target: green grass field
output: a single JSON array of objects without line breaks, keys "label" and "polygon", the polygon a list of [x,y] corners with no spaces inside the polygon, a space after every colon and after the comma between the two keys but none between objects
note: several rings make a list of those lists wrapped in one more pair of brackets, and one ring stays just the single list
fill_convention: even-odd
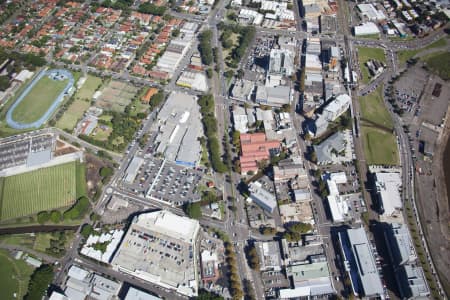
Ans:
[{"label": "green grass field", "polygon": [[79,194],[85,193],[84,181],[80,182],[84,176],[78,168],[84,168],[76,162],[71,162],[65,164],[7,177],[0,179],[0,183],[2,192],[0,196],[0,220],[15,218],[37,213],[44,210],[68,206],[72,204]]},{"label": "green grass field", "polygon": [[440,52],[424,57],[423,59],[427,66],[430,71],[436,74],[444,80],[449,80],[450,78],[450,52],[446,51],[448,52]]},{"label": "green grass field", "polygon": [[15,121],[25,123],[30,123],[39,119],[48,109],[55,100],[56,97],[61,93],[68,82],[68,79],[60,81],[51,80],[48,76],[43,76],[34,86],[13,112],[12,117]]},{"label": "green grass field", "polygon": [[[9,254],[9,253],[3,250],[0,250],[0,284],[1,298],[6,300],[21,299],[24,297],[27,291],[28,283],[31,275],[34,269],[22,260],[14,260]],[[16,297],[13,295],[16,294]]]},{"label": "green grass field", "polygon": [[82,117],[85,111],[90,107],[90,103],[93,95],[98,87],[102,84],[101,78],[92,75],[88,75],[86,80],[80,89],[74,94],[75,101],[69,106],[67,110],[59,120],[56,124],[57,127],[63,129],[73,130],[77,123]]},{"label": "green grass field", "polygon": [[380,126],[385,127],[388,129],[393,129],[393,122],[391,117],[387,109],[383,100],[382,93],[382,86],[380,86],[372,93],[362,97],[361,96],[359,100],[363,119]]},{"label": "green grass field", "polygon": [[402,65],[406,64],[406,61],[413,57],[420,52],[426,50],[436,48],[443,47],[447,45],[447,41],[445,38],[441,38],[441,39],[436,41],[425,47],[420,49],[408,50],[399,51],[397,54],[399,64]]},{"label": "green grass field", "polygon": [[398,165],[399,159],[398,149],[395,136],[391,133],[381,130],[372,127],[362,126],[362,130],[364,145],[364,150],[366,158],[367,165]]},{"label": "green grass field", "polygon": [[381,62],[386,63],[386,59],[385,55],[384,50],[379,48],[357,47],[358,51],[358,56],[359,64],[363,78],[362,77],[362,81],[365,85],[366,84],[370,82],[370,77],[369,72],[365,64],[369,59],[374,59]]}]

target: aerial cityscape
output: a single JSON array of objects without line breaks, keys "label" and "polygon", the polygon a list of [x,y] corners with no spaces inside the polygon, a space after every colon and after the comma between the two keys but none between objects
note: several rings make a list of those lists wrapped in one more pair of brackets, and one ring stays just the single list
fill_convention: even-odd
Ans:
[{"label": "aerial cityscape", "polygon": [[448,299],[450,290],[450,126],[450,0],[0,0],[0,300],[117,300],[196,299],[201,300],[328,299]]}]

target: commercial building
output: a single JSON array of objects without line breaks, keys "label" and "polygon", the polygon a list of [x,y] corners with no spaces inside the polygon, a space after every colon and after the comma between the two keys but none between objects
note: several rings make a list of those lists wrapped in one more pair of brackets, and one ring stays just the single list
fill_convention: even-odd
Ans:
[{"label": "commercial building", "polygon": [[[317,157],[317,164],[322,165],[334,164],[339,163],[351,161],[354,157],[352,147],[353,142],[350,131],[338,131],[322,142],[318,145],[314,145],[313,147]],[[316,131],[316,136],[318,135]]]},{"label": "commercial building", "polygon": [[402,184],[401,174],[397,172],[378,172],[374,174],[375,184],[380,211],[382,215],[381,218],[401,218],[402,214],[402,201],[400,193]]},{"label": "commercial building", "polygon": [[258,161],[264,160],[268,160],[272,155],[276,155],[280,149],[280,142],[276,140],[267,140],[265,133],[254,133],[252,134],[241,134],[240,138],[241,146],[241,154],[240,159],[241,173],[246,174],[250,171],[254,172],[258,170]]},{"label": "commercial building", "polygon": [[253,202],[255,203],[265,210],[270,213],[274,213],[273,212],[277,206],[277,204],[275,196],[271,193],[262,187],[262,184],[258,182],[252,182],[249,187],[250,195],[248,200]]},{"label": "commercial building", "polygon": [[191,95],[181,93],[173,92],[169,96],[159,113],[157,122],[154,123],[153,130],[158,132],[155,142],[157,146],[156,153],[163,153],[165,158],[180,165],[190,167],[195,167],[201,159],[201,146],[198,138],[203,136],[203,130],[199,108],[196,97]]},{"label": "commercial building", "polygon": [[133,287],[130,287],[127,292],[123,300],[162,300],[162,298],[155,296],[147,292],[137,289]]},{"label": "commercial building", "polygon": [[287,276],[290,278],[293,285],[291,289],[281,289],[279,292],[279,299],[296,299],[303,298],[307,299],[326,298],[336,293],[333,287],[331,277],[328,269],[328,265],[325,258],[318,261],[312,261],[309,263],[298,264],[289,266],[286,269]]},{"label": "commercial building", "polygon": [[117,299],[121,284],[99,275],[80,268],[76,266],[72,265],[69,269],[67,276],[68,278],[65,284],[64,292],[68,299],[73,300],[95,299],[96,300],[110,300]]},{"label": "commercial building", "polygon": [[204,250],[201,254],[201,277],[203,282],[214,282],[218,279],[220,275],[219,271],[218,258],[217,253],[212,251]]},{"label": "commercial building", "polygon": [[279,183],[288,181],[294,178],[307,178],[306,170],[304,169],[303,164],[300,158],[291,158],[289,159],[283,160],[278,163],[278,165],[273,167],[274,175],[274,182]]},{"label": "commercial building", "polygon": [[372,22],[368,22],[354,27],[354,32],[355,36],[359,36],[370,35],[379,34],[380,32],[380,31],[377,25]]},{"label": "commercial building", "polygon": [[351,97],[346,94],[342,94],[338,96],[324,107],[322,115],[326,118],[325,119],[331,122],[334,121],[346,111],[349,109],[351,102]]},{"label": "commercial building", "polygon": [[233,100],[246,102],[247,101],[251,101],[252,94],[254,89],[254,83],[248,80],[243,79],[235,82],[231,91],[231,95],[230,96]]},{"label": "commercial building", "polygon": [[[292,101],[292,97],[291,88],[288,86],[277,85],[278,86],[257,86],[256,93],[255,101],[260,104],[263,104],[273,106],[280,107],[286,104],[290,104]],[[271,75],[267,77],[273,78],[275,76]]]},{"label": "commercial building", "polygon": [[294,70],[294,57],[293,53],[289,50],[285,49],[271,49],[270,53],[269,68],[268,72],[271,74],[280,74],[284,76],[291,76]]},{"label": "commercial building", "polygon": [[425,298],[430,295],[430,291],[422,268],[417,261],[417,255],[407,226],[403,224],[394,223],[390,224],[385,232],[385,237],[388,247],[387,247],[393,268],[398,287],[402,298],[407,299],[416,299]]},{"label": "commercial building", "polygon": [[233,108],[233,122],[234,128],[235,130],[240,132],[241,133],[247,133],[248,131],[248,117],[244,107],[239,106],[235,105]]},{"label": "commercial building", "polygon": [[255,242],[254,245],[257,253],[259,257],[260,267],[260,272],[269,271],[281,271],[283,264],[281,256],[280,246],[278,241],[263,241],[261,242]]},{"label": "commercial building", "polygon": [[353,292],[356,296],[369,298],[374,297],[385,298],[385,293],[381,281],[377,267],[373,251],[373,247],[370,243],[363,227],[351,229],[338,233],[338,236],[345,268],[349,276]]},{"label": "commercial building", "polygon": [[112,262],[115,269],[141,279],[167,288],[189,297],[198,295],[197,248],[197,240],[200,229],[198,221],[176,215],[167,211],[156,211],[137,215],[133,220]]},{"label": "commercial building", "polygon": [[[123,230],[112,230],[108,232],[104,233],[99,233],[91,234],[86,241],[82,248],[80,252],[83,255],[104,263],[110,263],[113,255],[119,244],[124,233]],[[95,248],[95,245],[102,244],[106,244],[105,252]]]},{"label": "commercial building", "polygon": [[134,182],[138,172],[140,168],[144,162],[144,159],[140,157],[136,156],[134,156],[128,167],[126,171],[125,179],[124,181],[129,184],[131,184]]}]

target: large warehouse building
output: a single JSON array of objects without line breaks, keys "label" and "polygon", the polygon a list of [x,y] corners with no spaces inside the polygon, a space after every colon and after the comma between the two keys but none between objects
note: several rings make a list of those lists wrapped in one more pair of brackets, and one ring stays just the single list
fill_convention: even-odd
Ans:
[{"label": "large warehouse building", "polygon": [[181,217],[167,211],[156,211],[139,215],[134,218],[112,262],[115,269],[147,281],[175,291],[192,298],[198,294],[197,247],[197,240],[200,229],[199,222],[185,217]]},{"label": "large warehouse building", "polygon": [[163,154],[165,158],[178,164],[189,167],[195,167],[198,163],[201,157],[201,145],[198,138],[203,136],[203,130],[199,108],[196,97],[187,94],[174,92],[170,94],[166,102],[159,112],[157,122],[155,122],[153,129],[159,133],[156,139],[157,148],[155,152]]}]

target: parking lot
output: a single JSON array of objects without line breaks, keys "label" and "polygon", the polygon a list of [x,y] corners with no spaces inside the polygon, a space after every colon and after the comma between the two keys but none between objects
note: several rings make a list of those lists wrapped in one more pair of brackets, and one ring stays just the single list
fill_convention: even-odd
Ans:
[{"label": "parking lot", "polygon": [[194,202],[200,200],[200,196],[196,191],[197,186],[202,182],[203,172],[195,169],[190,169],[179,166],[171,162],[165,161],[162,159],[154,158],[148,160],[139,168],[135,181],[131,184],[122,183],[124,186],[143,197],[148,197],[159,199],[163,201],[169,202],[174,205],[179,206],[186,202]]},{"label": "parking lot", "polygon": [[15,140],[9,141],[8,139],[0,140],[0,170],[21,165],[26,163],[28,156],[29,152],[35,152],[42,151],[48,149],[52,149],[54,141],[54,136],[50,134],[43,134],[41,135],[29,136]]},{"label": "parking lot", "polygon": [[416,66],[408,70],[408,73],[403,76],[395,83],[394,92],[394,98],[397,104],[401,108],[406,112],[411,114],[417,117],[421,112],[421,105],[418,103],[420,95],[421,95],[424,87],[428,80],[428,76],[427,72],[420,67]]}]

